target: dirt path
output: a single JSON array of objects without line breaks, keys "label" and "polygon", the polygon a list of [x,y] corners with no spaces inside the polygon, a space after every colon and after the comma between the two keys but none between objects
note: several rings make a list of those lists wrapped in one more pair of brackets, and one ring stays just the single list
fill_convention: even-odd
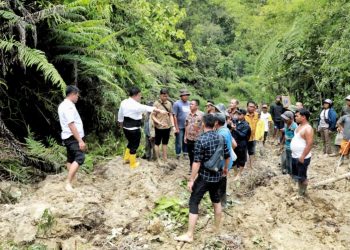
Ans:
[{"label": "dirt path", "polygon": [[[258,156],[255,170],[244,176],[240,183],[230,183],[229,206],[226,210],[222,232],[219,236],[206,233],[205,229],[212,223],[212,214],[208,201],[202,204],[195,244],[179,244],[172,238],[186,229],[177,221],[166,215],[154,216],[155,203],[162,197],[174,197],[185,206],[189,195],[185,188],[188,172],[187,161],[171,161],[172,169],[159,167],[146,161],[142,161],[142,167],[132,171],[122,163],[119,157],[112,160],[107,164],[96,169],[93,175],[79,174],[77,193],[67,193],[63,188],[64,174],[50,176],[44,181],[35,185],[21,185],[14,183],[1,183],[0,187],[4,190],[11,184],[10,193],[19,198],[16,204],[0,204],[0,249],[11,249],[11,246],[26,246],[36,243],[44,244],[50,249],[223,249],[321,249],[347,249],[350,244],[350,184],[346,180],[321,188],[309,191],[309,199],[295,199],[296,187],[290,186],[288,176],[281,175],[277,165],[279,161],[276,151],[273,146],[269,146],[272,153],[266,160]],[[316,154],[313,158],[309,173],[312,183],[328,178],[331,174],[337,158],[321,158]],[[344,166],[339,169],[339,173],[344,173],[350,167]]]}]

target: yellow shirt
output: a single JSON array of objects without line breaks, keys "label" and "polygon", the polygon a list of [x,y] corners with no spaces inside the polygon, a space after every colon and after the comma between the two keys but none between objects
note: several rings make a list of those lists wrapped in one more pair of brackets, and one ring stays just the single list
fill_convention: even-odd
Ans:
[{"label": "yellow shirt", "polygon": [[257,123],[255,134],[255,140],[259,141],[263,141],[265,129],[265,122],[261,119],[259,119]]},{"label": "yellow shirt", "polygon": [[248,122],[251,129],[251,137],[250,135],[249,141],[254,141],[255,139],[255,133],[258,121],[259,121],[258,115],[259,114],[255,112],[255,113],[250,115],[248,112],[245,116],[245,120]]}]

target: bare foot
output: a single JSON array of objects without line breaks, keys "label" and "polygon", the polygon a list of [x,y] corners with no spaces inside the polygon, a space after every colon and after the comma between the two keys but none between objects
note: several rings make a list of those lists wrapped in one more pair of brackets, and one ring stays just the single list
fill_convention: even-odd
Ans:
[{"label": "bare foot", "polygon": [[70,192],[74,192],[74,190],[70,183],[67,182],[65,186],[66,191]]},{"label": "bare foot", "polygon": [[173,238],[177,241],[184,242],[190,243],[193,242],[193,236],[191,237],[186,234]]}]

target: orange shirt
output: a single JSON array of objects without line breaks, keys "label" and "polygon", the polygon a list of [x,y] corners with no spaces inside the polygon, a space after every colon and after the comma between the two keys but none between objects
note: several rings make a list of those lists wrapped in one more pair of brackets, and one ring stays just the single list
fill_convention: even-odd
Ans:
[{"label": "orange shirt", "polygon": [[245,116],[245,120],[248,122],[251,129],[251,134],[249,140],[250,141],[254,141],[255,139],[255,135],[257,124],[259,120],[258,115],[258,113],[254,112],[256,113],[252,114],[247,113]]}]

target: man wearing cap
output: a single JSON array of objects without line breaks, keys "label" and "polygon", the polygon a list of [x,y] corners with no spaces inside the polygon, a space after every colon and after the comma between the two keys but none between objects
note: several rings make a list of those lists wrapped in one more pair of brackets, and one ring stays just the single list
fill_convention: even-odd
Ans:
[{"label": "man wearing cap", "polygon": [[163,160],[167,163],[167,147],[170,137],[171,129],[176,130],[174,126],[174,118],[172,110],[172,103],[168,100],[169,96],[168,90],[164,88],[160,90],[160,96],[159,100],[155,101],[154,106],[158,109],[168,112],[164,114],[160,113],[152,113],[151,116],[153,121],[155,125],[155,151],[157,159],[159,166],[163,165],[160,160],[160,144],[162,144],[162,148]]},{"label": "man wearing cap", "polygon": [[141,90],[137,87],[131,87],[129,90],[129,98],[122,101],[118,113],[118,121],[123,129],[123,131],[128,142],[127,146],[124,153],[124,163],[130,163],[130,168],[133,169],[139,166],[139,162],[137,162],[136,157],[136,152],[139,146],[141,137],[141,124],[142,114],[146,112],[159,112],[165,114],[167,113],[167,111],[141,104]]},{"label": "man wearing cap", "polygon": [[325,99],[323,102],[323,108],[319,116],[318,123],[318,132],[320,132],[323,143],[323,153],[328,156],[332,154],[331,141],[331,132],[336,130],[336,113],[334,109],[332,107],[333,102],[329,99]]},{"label": "man wearing cap", "polygon": [[281,96],[277,96],[274,104],[271,105],[270,109],[270,113],[272,117],[274,124],[274,133],[273,138],[275,139],[277,135],[278,139],[278,143],[279,145],[282,139],[282,131],[284,127],[284,123],[281,117],[281,116],[284,111],[283,105],[282,102],[282,98]]},{"label": "man wearing cap", "polygon": [[72,182],[78,170],[80,165],[84,164],[85,156],[84,152],[86,148],[84,140],[84,133],[83,124],[75,105],[79,98],[79,94],[80,90],[75,86],[71,85],[66,87],[66,97],[63,102],[59,105],[58,110],[59,119],[62,131],[61,133],[61,137],[65,146],[67,150],[67,161],[66,166],[68,170],[68,175],[65,188],[68,191],[73,191]]},{"label": "man wearing cap", "polygon": [[190,102],[190,111],[186,118],[185,138],[184,140],[187,145],[188,152],[190,161],[190,171],[191,171],[194,158],[194,149],[195,143],[199,137],[202,131],[202,119],[203,115],[201,111],[199,111],[199,100],[195,99]]},{"label": "man wearing cap", "polygon": [[271,125],[273,123],[271,114],[268,111],[268,106],[267,104],[263,104],[262,107],[261,117],[260,117],[264,122],[264,135],[263,144],[264,146],[268,135],[269,128]]},{"label": "man wearing cap", "polygon": [[180,100],[176,101],[173,106],[174,124],[175,124],[176,134],[175,146],[176,156],[179,160],[181,153],[182,150],[184,157],[187,157],[188,153],[187,146],[184,142],[186,117],[190,111],[190,104],[188,100],[190,93],[186,90],[180,90]]},{"label": "man wearing cap", "polygon": [[284,150],[285,160],[282,160],[282,170],[283,174],[287,174],[291,175],[292,173],[292,152],[290,146],[290,144],[294,136],[294,133],[298,126],[294,121],[294,116],[293,112],[289,111],[285,111],[281,116],[284,121],[285,125],[284,130],[284,140],[283,138],[284,144]]},{"label": "man wearing cap", "polygon": [[218,112],[218,110],[213,101],[209,100],[208,99],[206,106],[206,112],[209,114],[216,114],[214,113]]},{"label": "man wearing cap", "polygon": [[249,125],[251,130],[251,134],[249,139],[248,142],[247,147],[249,158],[249,167],[252,168],[254,159],[256,144],[255,131],[256,133],[257,124],[259,120],[258,114],[256,111],[256,103],[253,101],[248,101],[247,104],[247,111],[248,111],[245,117],[246,123],[247,121]]},{"label": "man wearing cap", "polygon": [[247,160],[247,151],[248,141],[250,137],[251,131],[249,124],[245,121],[246,110],[242,109],[238,109],[235,113],[236,113],[238,119],[236,123],[233,123],[232,128],[232,135],[235,140],[237,144],[237,146],[234,150],[235,154],[237,155],[237,159],[235,163],[236,166],[238,171],[235,174],[235,180],[239,178],[241,176],[242,172]]},{"label": "man wearing cap", "polygon": [[344,99],[346,100],[346,104],[342,109],[341,116],[346,115],[350,115],[350,95],[349,95]]}]

